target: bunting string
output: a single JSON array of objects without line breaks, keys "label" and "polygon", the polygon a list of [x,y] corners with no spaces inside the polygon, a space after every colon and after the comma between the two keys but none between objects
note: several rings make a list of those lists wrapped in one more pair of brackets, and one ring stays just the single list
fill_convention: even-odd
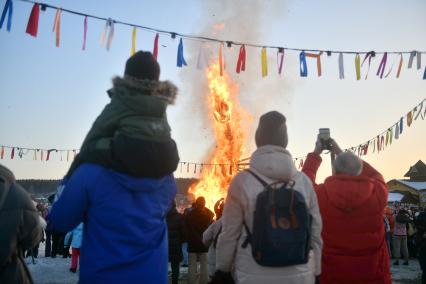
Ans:
[{"label": "bunting string", "polygon": [[[426,115],[426,98],[425,98],[396,122],[394,124],[365,142],[345,149],[345,151],[351,151],[360,156],[369,155],[368,151],[372,149],[372,153],[379,153],[387,147],[391,146],[394,140],[398,140],[404,129],[404,123],[409,127],[420,118],[425,121]],[[33,153],[33,160],[50,161],[54,152],[62,162],[62,158],[65,154],[67,162],[74,158],[79,151],[78,149],[52,149],[30,148],[15,146],[0,145],[0,159],[6,159],[6,150],[10,152],[10,159],[15,159],[15,150],[21,159],[29,153]],[[197,168],[201,172],[203,167],[209,167],[212,171],[219,167],[225,167],[231,173],[235,170],[242,169],[248,166],[250,157],[242,160],[235,164],[227,163],[222,164],[189,162],[180,162],[180,172],[182,172],[185,165],[187,174],[192,168],[194,173],[197,173]],[[293,158],[295,165],[299,168],[303,167],[304,160],[306,159],[306,156],[301,156]]]},{"label": "bunting string", "polygon": [[[287,50],[311,52],[315,53],[324,52],[328,54],[336,53],[335,54],[343,53],[346,54],[366,54],[372,51],[337,50],[327,50],[313,49],[289,47],[284,46],[268,45],[257,43],[244,42],[233,40],[226,40],[218,38],[199,35],[186,34],[150,27],[113,19],[113,23],[137,28],[152,32],[172,36],[177,36],[186,39],[204,42],[210,42],[227,43],[228,45],[243,45],[258,48],[277,49],[281,48]],[[38,4],[43,7],[56,10],[62,8],[62,12],[66,12],[72,14],[104,21],[108,21],[109,18],[98,16],[77,11],[41,2],[30,0],[13,0],[34,4]],[[410,50],[410,51],[375,51],[375,54],[383,54],[386,52],[389,54],[410,54],[414,51]],[[426,53],[426,51],[416,51],[417,54]],[[12,2],[12,0],[7,0],[7,2]]]},{"label": "bunting string", "polygon": [[[360,81],[361,75],[361,68],[366,62],[368,67],[364,78],[367,79],[373,58],[378,54],[383,54],[377,74],[381,78],[389,76],[392,68],[384,75],[388,58],[391,54],[400,55],[400,63],[398,69],[396,79],[400,76],[404,54],[409,56],[408,68],[411,69],[415,60],[417,70],[422,69],[421,57],[426,51],[415,50],[405,51],[373,51],[337,50],[325,50],[272,45],[257,43],[243,42],[236,40],[228,40],[215,37],[210,37],[199,35],[185,34],[136,24],[114,19],[99,16],[59,7],[49,4],[32,0],[6,0],[0,19],[0,30],[7,18],[7,30],[10,31],[12,23],[13,5],[13,1],[18,1],[32,4],[33,6],[28,21],[26,32],[33,37],[37,37],[40,8],[44,11],[48,8],[56,10],[53,29],[56,34],[56,46],[59,47],[60,43],[60,34],[61,16],[62,12],[84,17],[84,31],[83,50],[86,50],[87,23],[87,19],[90,18],[105,22],[105,27],[101,36],[101,47],[106,43],[106,49],[110,51],[114,34],[114,27],[116,24],[132,27],[131,48],[131,55],[136,51],[136,37],[137,29],[155,33],[153,52],[154,57],[158,59],[159,45],[159,35],[168,35],[173,38],[180,37],[178,48],[178,67],[180,67],[188,65],[183,56],[183,39],[197,41],[202,43],[211,42],[219,43],[219,60],[221,75],[226,68],[224,44],[231,48],[234,45],[240,46],[240,52],[238,56],[236,72],[239,73],[245,70],[246,47],[261,48],[261,71],[262,77],[268,76],[267,55],[267,49],[277,49],[277,64],[278,74],[282,75],[284,56],[284,50],[300,52],[300,76],[307,77],[308,73],[306,62],[306,58],[317,58],[317,73],[319,77],[322,75],[321,64],[321,54],[325,53],[330,57],[333,53],[339,55],[339,78],[344,79],[344,73],[343,58],[344,54],[351,54],[355,55],[355,63],[356,79]],[[197,68],[204,64],[204,59],[199,56],[197,60]],[[426,67],[421,77],[426,80]],[[365,55],[361,64],[360,60],[360,55]]]}]

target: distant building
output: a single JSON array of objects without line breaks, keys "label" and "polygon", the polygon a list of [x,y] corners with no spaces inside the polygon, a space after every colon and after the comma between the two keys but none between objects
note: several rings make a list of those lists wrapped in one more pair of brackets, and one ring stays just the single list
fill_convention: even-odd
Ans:
[{"label": "distant building", "polygon": [[[387,184],[389,188],[389,193],[398,193],[403,195],[400,202],[404,203],[408,203],[425,206],[426,204],[426,164],[419,160],[415,165],[411,166],[407,173],[403,176],[409,179],[396,179],[390,180]],[[397,196],[395,195],[391,195],[394,200]]]}]

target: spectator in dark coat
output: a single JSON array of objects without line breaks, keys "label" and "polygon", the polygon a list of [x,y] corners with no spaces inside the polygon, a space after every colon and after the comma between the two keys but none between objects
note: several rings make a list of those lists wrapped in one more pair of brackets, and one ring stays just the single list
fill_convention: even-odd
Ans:
[{"label": "spectator in dark coat", "polygon": [[[48,224],[45,230],[46,237],[45,244],[45,257],[51,257],[52,248],[53,234],[52,230],[49,228],[48,213],[43,216]],[[47,209],[47,211],[49,211],[53,203],[55,198],[55,194],[51,194],[48,198],[49,205]]]},{"label": "spectator in dark coat", "polygon": [[191,284],[195,283],[197,271],[197,259],[200,259],[200,283],[203,284],[207,283],[208,279],[207,264],[207,254],[208,248],[203,244],[202,240],[204,231],[207,229],[212,222],[214,213],[205,207],[205,201],[204,197],[198,197],[191,211],[187,215],[185,219],[186,231],[188,243],[189,262],[188,275],[188,283]]},{"label": "spectator in dark coat", "polygon": [[182,251],[181,246],[184,240],[183,220],[183,216],[177,212],[175,202],[167,215],[168,239],[168,249],[169,255],[168,259],[171,264],[172,272],[172,284],[177,284],[179,277],[180,263],[183,259],[183,255]]},{"label": "spectator in dark coat", "polygon": [[33,282],[23,257],[24,251],[33,247],[38,244],[42,237],[42,228],[39,215],[32,201],[24,189],[16,183],[15,178],[12,172],[4,166],[0,165],[0,259],[0,283],[15,284],[28,284]]}]

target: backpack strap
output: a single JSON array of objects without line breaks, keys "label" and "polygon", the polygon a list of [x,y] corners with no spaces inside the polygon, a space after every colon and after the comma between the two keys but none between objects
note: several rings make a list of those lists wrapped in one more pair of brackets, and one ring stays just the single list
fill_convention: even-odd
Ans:
[{"label": "backpack strap", "polygon": [[249,173],[259,181],[264,187],[268,186],[268,183],[259,177],[259,176],[249,169],[246,169],[248,170],[244,170]]},{"label": "backpack strap", "polygon": [[[244,219],[243,224],[247,234],[247,236],[243,243],[242,244],[241,248],[246,248],[249,243],[251,243],[252,235],[252,234],[249,229]],[[244,170],[249,173],[259,181],[262,185],[262,186],[267,187],[268,185],[268,183],[259,177],[259,176],[249,169]]]},{"label": "backpack strap", "polygon": [[241,247],[245,249],[250,242],[251,244],[252,235],[245,221],[243,221],[243,225],[246,231],[247,235],[246,239],[244,241],[241,246]]}]

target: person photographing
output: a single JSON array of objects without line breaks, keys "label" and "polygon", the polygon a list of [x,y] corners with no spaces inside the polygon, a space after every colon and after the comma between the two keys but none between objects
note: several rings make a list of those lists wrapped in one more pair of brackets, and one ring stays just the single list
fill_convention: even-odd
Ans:
[{"label": "person photographing", "polygon": [[[314,151],[308,154],[302,170],[311,180],[314,185],[323,222],[322,238],[324,242],[322,256],[322,272],[320,278],[320,283],[360,283],[391,284],[389,257],[385,237],[383,218],[383,212],[387,202],[388,189],[382,175],[370,165],[351,152],[343,152],[337,143],[331,138],[325,141],[319,137],[316,142]],[[324,142],[326,142],[331,154],[336,156],[332,162],[333,174],[325,179],[324,183],[316,184],[316,175],[322,161],[321,154],[325,147]]]}]

